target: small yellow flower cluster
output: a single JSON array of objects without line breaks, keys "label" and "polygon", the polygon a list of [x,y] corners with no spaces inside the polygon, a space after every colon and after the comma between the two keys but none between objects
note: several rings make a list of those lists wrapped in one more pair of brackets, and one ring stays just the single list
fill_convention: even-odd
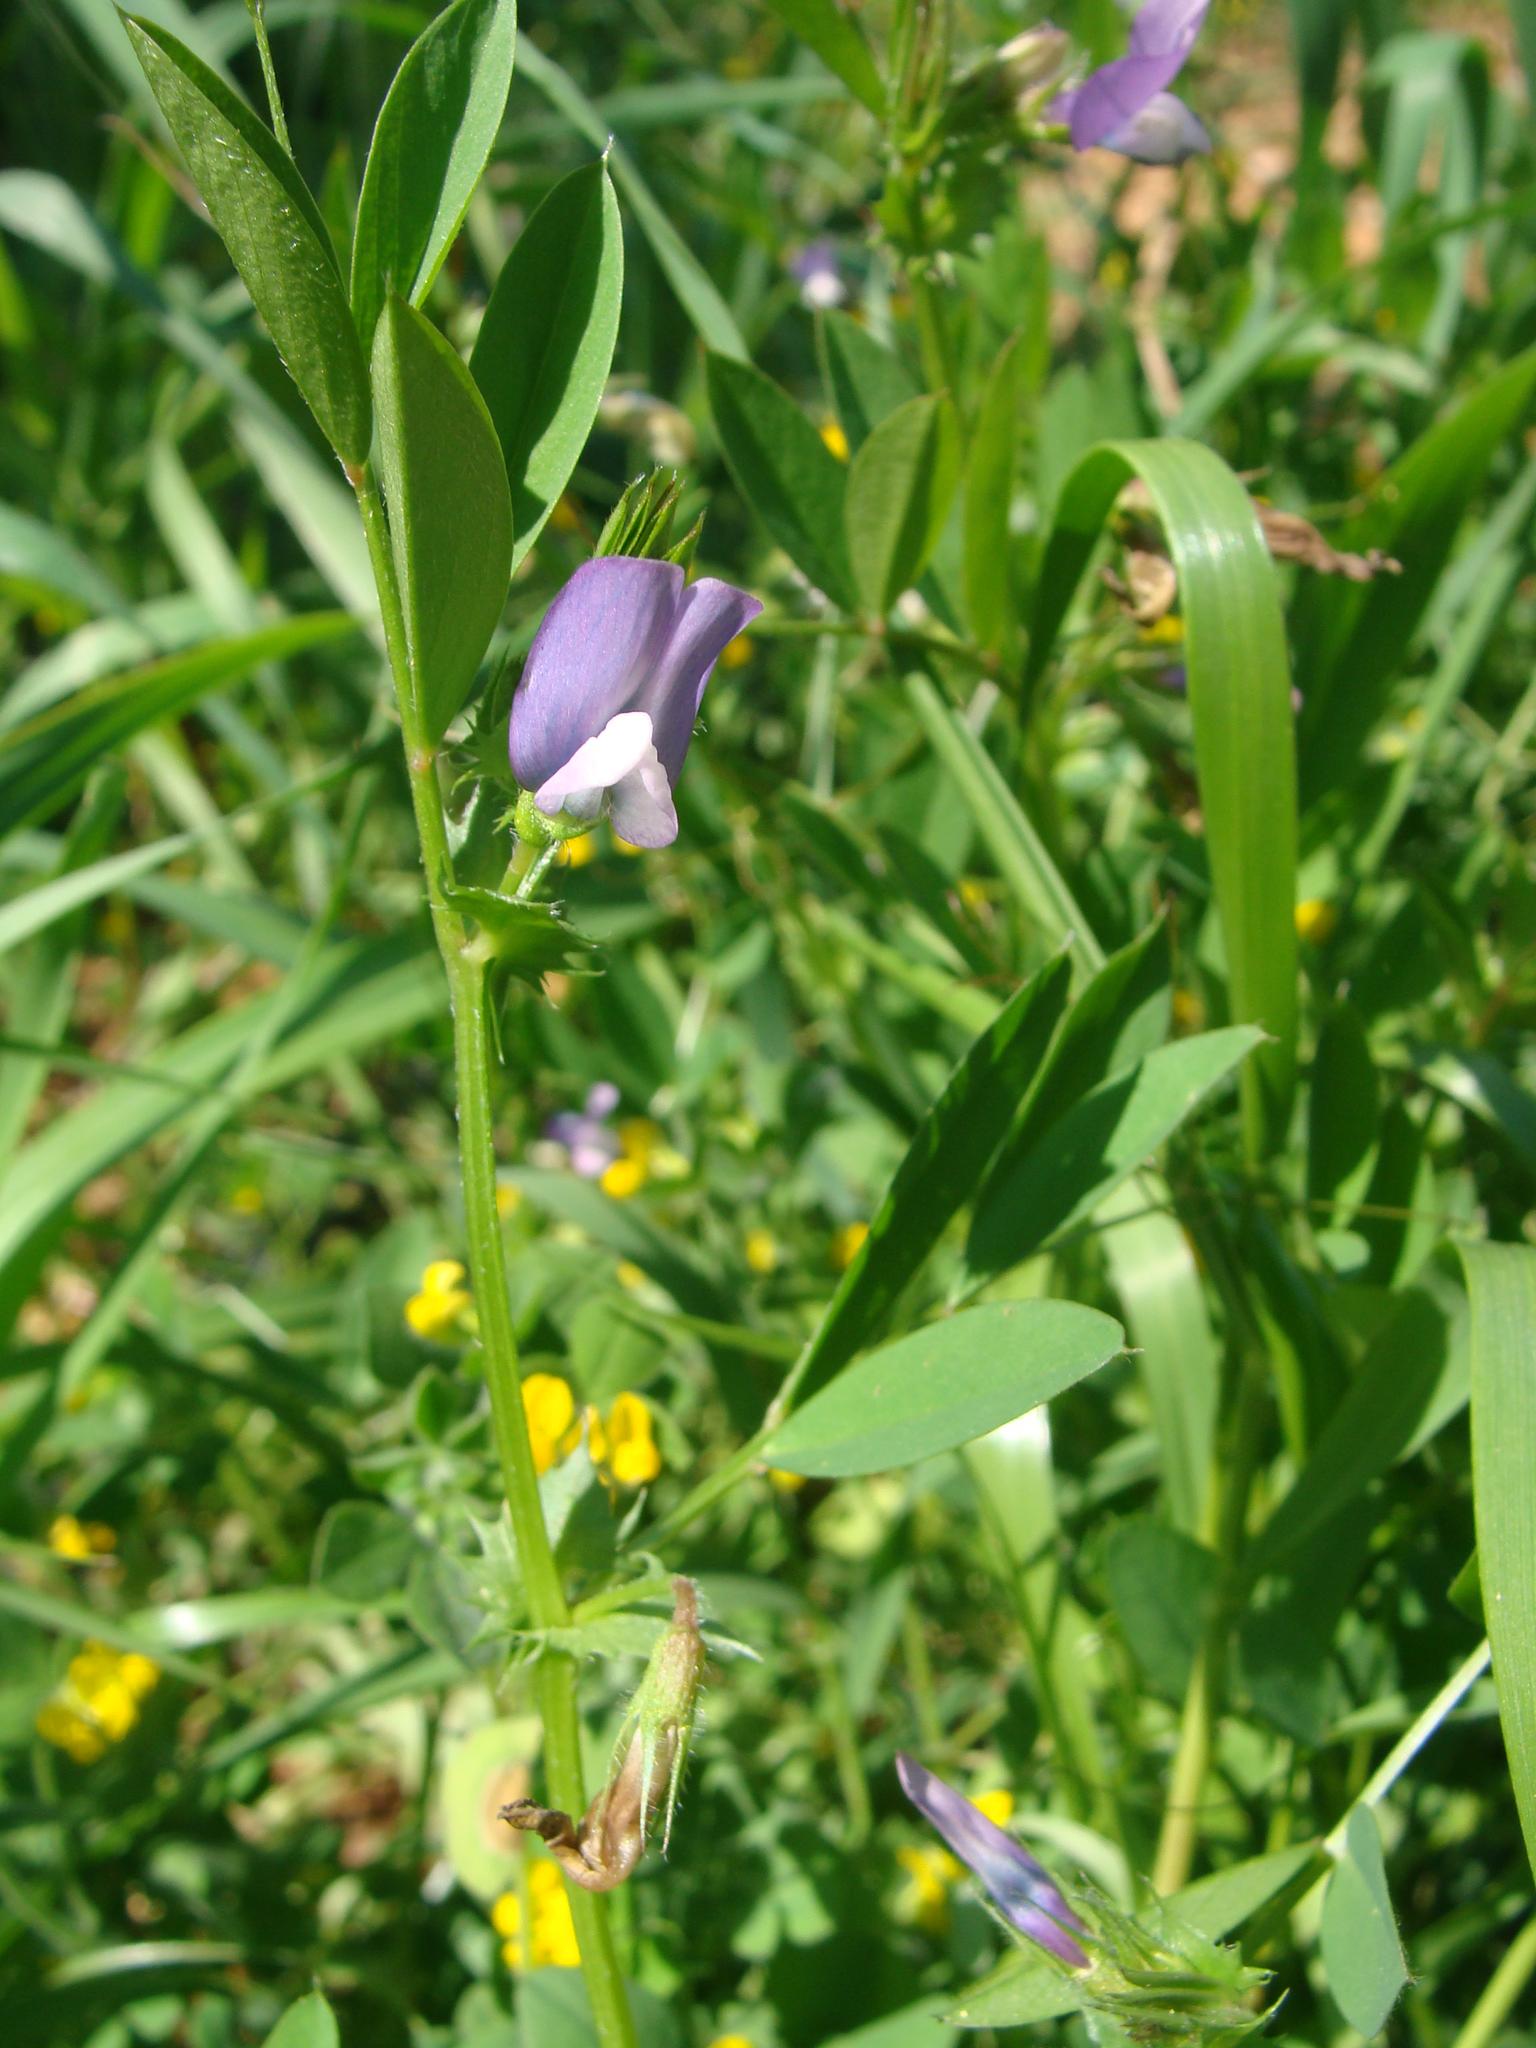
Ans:
[{"label": "small yellow flower cluster", "polygon": [[456,1260],[439,1260],[428,1263],[423,1272],[419,1291],[406,1302],[404,1312],[406,1323],[415,1334],[428,1340],[443,1340],[459,1331],[472,1307],[472,1296],[463,1284],[466,1274],[464,1266]]},{"label": "small yellow flower cluster", "polygon": [[600,1177],[600,1187],[612,1198],[622,1200],[631,1198],[652,1179],[675,1179],[687,1173],[687,1161],[666,1142],[665,1134],[659,1125],[647,1118],[626,1118],[617,1125],[616,1133],[620,1147],[620,1156],[609,1164]]},{"label": "small yellow flower cluster", "polygon": [[543,1474],[575,1449],[585,1425],[589,1452],[595,1464],[620,1485],[634,1488],[651,1482],[662,1470],[649,1410],[641,1396],[625,1391],[616,1396],[605,1420],[591,1403],[578,1415],[570,1384],[555,1375],[534,1372],[523,1379],[522,1394],[537,1470]]},{"label": "small yellow flower cluster", "polygon": [[580,1955],[568,1896],[557,1865],[543,1858],[531,1866],[528,1882],[532,1938],[524,1943],[522,1901],[516,1892],[505,1893],[496,1900],[491,1911],[492,1926],[503,1941],[502,1956],[508,1967],[515,1970],[546,1965],[564,1968],[579,1967]]},{"label": "small yellow flower cluster", "polygon": [[1185,625],[1181,616],[1170,613],[1141,626],[1139,636],[1143,644],[1155,646],[1176,646],[1182,644],[1185,636]]},{"label": "small yellow flower cluster", "polygon": [[73,1514],[64,1513],[55,1518],[48,1529],[47,1538],[49,1546],[57,1556],[71,1562],[82,1562],[111,1553],[116,1547],[116,1531],[102,1523],[81,1523]]},{"label": "small yellow flower cluster", "polygon": [[820,436],[824,444],[837,460],[845,463],[849,460],[850,450],[846,433],[840,424],[834,421],[828,421],[820,428]]},{"label": "small yellow flower cluster", "polygon": [[587,832],[559,844],[556,856],[556,865],[582,868],[596,858],[599,850],[597,836],[594,832]]},{"label": "small yellow flower cluster", "polygon": [[140,1703],[158,1681],[158,1668],[148,1657],[135,1653],[121,1653],[90,1640],[70,1662],[65,1679],[39,1711],[34,1722],[39,1735],[83,1765],[99,1760],[111,1743],[123,1740],[139,1719]]},{"label": "small yellow flower cluster", "polygon": [[[941,1932],[948,1921],[949,1890],[964,1874],[961,1864],[946,1849],[929,1843],[919,1846],[903,1846],[896,1851],[898,1862],[911,1880],[899,1908],[904,1917],[932,1933]],[[970,1803],[988,1819],[1003,1828],[1012,1817],[1015,1805],[1013,1795],[1004,1788],[976,1795]]]},{"label": "small yellow flower cluster", "polygon": [[709,2044],[707,2048],[753,2048],[753,2044],[746,2036],[739,2034],[729,2034],[717,2037]]},{"label": "small yellow flower cluster", "polygon": [[860,1221],[841,1226],[833,1235],[829,1247],[830,1261],[836,1271],[844,1271],[851,1265],[869,1234],[867,1223]]}]

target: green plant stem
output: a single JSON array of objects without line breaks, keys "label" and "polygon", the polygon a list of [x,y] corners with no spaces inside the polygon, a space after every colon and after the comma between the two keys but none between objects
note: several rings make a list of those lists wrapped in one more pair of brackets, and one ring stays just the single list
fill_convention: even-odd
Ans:
[{"label": "green plant stem", "polygon": [[[435,749],[424,725],[382,499],[370,467],[364,467],[356,490],[381,607],[388,656],[398,698],[407,768],[434,929],[447,976],[452,1012],[466,1256],[473,1288],[495,1442],[532,1624],[538,1630],[568,1625],[569,1611],[539,1498],[538,1475],[525,1414],[496,1191],[494,1112],[495,1057],[485,961],[478,956],[466,923],[447,898],[453,871]],[[546,1648],[537,1665],[548,1799],[577,1816],[586,1807],[574,1657]],[[603,1898],[567,1884],[597,2038],[604,2048],[635,2048],[635,2031]]]},{"label": "green plant stem", "polygon": [[273,129],[280,146],[291,159],[293,152],[270,47],[265,17],[265,0],[245,0],[252,19],[257,48],[271,115]]},{"label": "green plant stem", "polygon": [[1532,1916],[1508,1948],[1480,1996],[1454,2044],[1454,2048],[1488,2048],[1536,1969],[1536,1915]]}]

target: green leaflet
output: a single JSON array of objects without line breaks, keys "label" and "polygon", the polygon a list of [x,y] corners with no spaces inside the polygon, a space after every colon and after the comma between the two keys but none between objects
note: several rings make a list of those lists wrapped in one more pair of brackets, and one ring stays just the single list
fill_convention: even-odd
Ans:
[{"label": "green leaflet", "polygon": [[404,58],[380,111],[365,167],[352,249],[351,305],[365,349],[371,348],[375,326],[387,296],[393,291],[413,306],[421,305],[453,243],[498,134],[511,82],[516,36],[516,0],[459,0],[432,20]]},{"label": "green leaflet", "polygon": [[991,1304],[939,1321],[864,1356],[772,1430],[759,1452],[765,1464],[818,1477],[846,1477],[909,1465],[985,1434],[1057,1395],[1119,1354],[1125,1339],[1119,1324],[1097,1311],[1068,1302],[1038,1300]]},{"label": "green leaflet", "polygon": [[172,35],[151,22],[125,16],[125,27],[203,200],[293,380],[343,463],[356,469],[366,459],[371,433],[371,410],[366,370],[330,238],[316,204],[291,160],[270,131],[224,82]]},{"label": "green leaflet", "polygon": [[960,476],[960,432],[956,410],[948,398],[921,396],[909,401],[876,426],[854,457],[847,477],[844,513],[848,555],[859,596],[868,611],[883,617],[900,594],[917,582],[943,530]]},{"label": "green leaflet", "polygon": [[623,278],[622,226],[606,164],[599,162],[574,171],[554,188],[535,211],[496,280],[469,363],[503,450],[512,497],[514,569],[534,541],[571,475],[596,416],[617,338]]},{"label": "green leaflet", "polygon": [[379,419],[380,465],[403,604],[412,672],[428,740],[435,743],[461,708],[506,600],[512,548],[511,506],[500,446],[480,393],[453,348],[423,317],[395,297],[386,307],[374,343],[374,376]]}]

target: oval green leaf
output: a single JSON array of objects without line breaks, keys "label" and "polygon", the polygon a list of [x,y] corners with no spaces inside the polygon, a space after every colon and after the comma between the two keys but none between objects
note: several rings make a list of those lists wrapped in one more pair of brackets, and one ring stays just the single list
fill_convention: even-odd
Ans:
[{"label": "oval green leaf", "polygon": [[163,115],[190,168],[196,187],[295,384],[342,462],[356,469],[366,458],[372,434],[367,374],[332,244],[317,206],[292,161],[254,112],[176,38],[152,22],[125,16],[125,26]]},{"label": "oval green leaf", "polygon": [[845,611],[856,610],[855,586],[844,535],[843,516],[847,474],[807,416],[779,386],[752,366],[712,353],[707,356],[707,385],[710,405],[727,463],[745,499],[777,544],[812,582]]},{"label": "oval green leaf", "polygon": [[514,535],[513,566],[525,556],[569,479],[596,417],[617,337],[623,278],[622,225],[606,165],[599,161],[571,173],[548,194],[529,221],[496,281],[469,363],[503,450],[511,493]]},{"label": "oval green leaf", "polygon": [[457,0],[428,26],[403,59],[379,115],[364,172],[352,249],[351,296],[358,329],[368,347],[386,297],[392,290],[413,305],[421,305],[456,237],[499,130],[512,77],[516,34],[516,0]]},{"label": "oval green leaf", "polygon": [[842,1478],[910,1465],[983,1435],[1054,1397],[1122,1352],[1125,1340],[1120,1324],[1098,1311],[1068,1302],[1030,1300],[991,1304],[948,1318],[863,1356],[808,1401],[769,1436],[759,1453],[764,1464],[814,1477]]},{"label": "oval green leaf", "polygon": [[320,1992],[311,1992],[290,2005],[266,2039],[263,2048],[338,2048],[339,2038],[336,2022],[329,2004]]},{"label": "oval green leaf", "polygon": [[1408,1976],[1388,1892],[1379,1831],[1370,1808],[1356,1805],[1347,1818],[1344,1855],[1327,1882],[1322,1908],[1320,1945],[1329,1991],[1347,2023],[1369,2038],[1381,2031]]},{"label": "oval green leaf", "polygon": [[920,575],[940,537],[960,476],[960,432],[955,407],[947,397],[922,396],[908,401],[875,427],[853,460],[847,479],[844,513],[849,557],[860,598],[868,610],[882,617]]},{"label": "oval green leaf", "polygon": [[418,312],[392,297],[377,325],[374,348],[374,380],[379,422],[380,463],[405,616],[411,666],[428,739],[435,744],[462,706],[506,599],[511,561],[513,516],[499,441],[478,389],[450,344]]}]

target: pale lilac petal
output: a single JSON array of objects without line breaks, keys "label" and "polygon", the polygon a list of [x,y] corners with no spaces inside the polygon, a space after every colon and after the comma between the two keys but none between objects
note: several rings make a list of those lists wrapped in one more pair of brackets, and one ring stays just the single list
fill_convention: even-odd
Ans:
[{"label": "pale lilac petal", "polygon": [[579,1177],[597,1180],[620,1155],[618,1140],[606,1137],[582,1140],[570,1146],[570,1166]]},{"label": "pale lilac petal", "polygon": [[660,662],[673,627],[685,576],[678,565],[623,557],[605,557],[583,564],[552,602],[534,640],[512,706],[509,741],[512,768],[523,788],[539,789],[570,760],[584,742],[601,732],[614,715],[624,710]]},{"label": "pale lilac petal", "polygon": [[615,833],[632,844],[653,850],[669,845],[677,838],[678,826],[668,775],[653,746],[612,789],[611,817]]},{"label": "pale lilac petal", "polygon": [[1176,51],[1182,59],[1192,48],[1208,13],[1211,0],[1145,0],[1133,20],[1129,38],[1129,51],[1134,55]]},{"label": "pale lilac petal", "polygon": [[980,1881],[1008,1923],[1070,1968],[1087,1967],[1088,1957],[1067,1930],[1087,1931],[1043,1865],[953,1788],[904,1754],[897,1754],[897,1773],[906,1795]]},{"label": "pale lilac petal", "polygon": [[594,1082],[587,1095],[584,1106],[585,1113],[589,1118],[606,1119],[617,1108],[621,1098],[618,1086],[609,1080]]},{"label": "pale lilac petal", "polygon": [[675,783],[685,759],[701,699],[721,651],[763,610],[760,600],[718,579],[703,577],[682,591],[664,654],[635,697],[634,708],[648,711],[654,723],[656,750],[671,782]]},{"label": "pale lilac petal", "polygon": [[1100,146],[1119,153],[1136,162],[1152,165],[1179,165],[1195,155],[1210,153],[1212,145],[1208,130],[1190,108],[1174,94],[1160,91],[1132,118],[1103,138]]},{"label": "pale lilac petal", "polygon": [[552,814],[563,810],[578,818],[596,818],[604,795],[629,775],[649,755],[654,758],[652,718],[645,712],[628,711],[610,717],[600,732],[577,747],[576,752],[538,787],[534,798],[540,810]]}]

